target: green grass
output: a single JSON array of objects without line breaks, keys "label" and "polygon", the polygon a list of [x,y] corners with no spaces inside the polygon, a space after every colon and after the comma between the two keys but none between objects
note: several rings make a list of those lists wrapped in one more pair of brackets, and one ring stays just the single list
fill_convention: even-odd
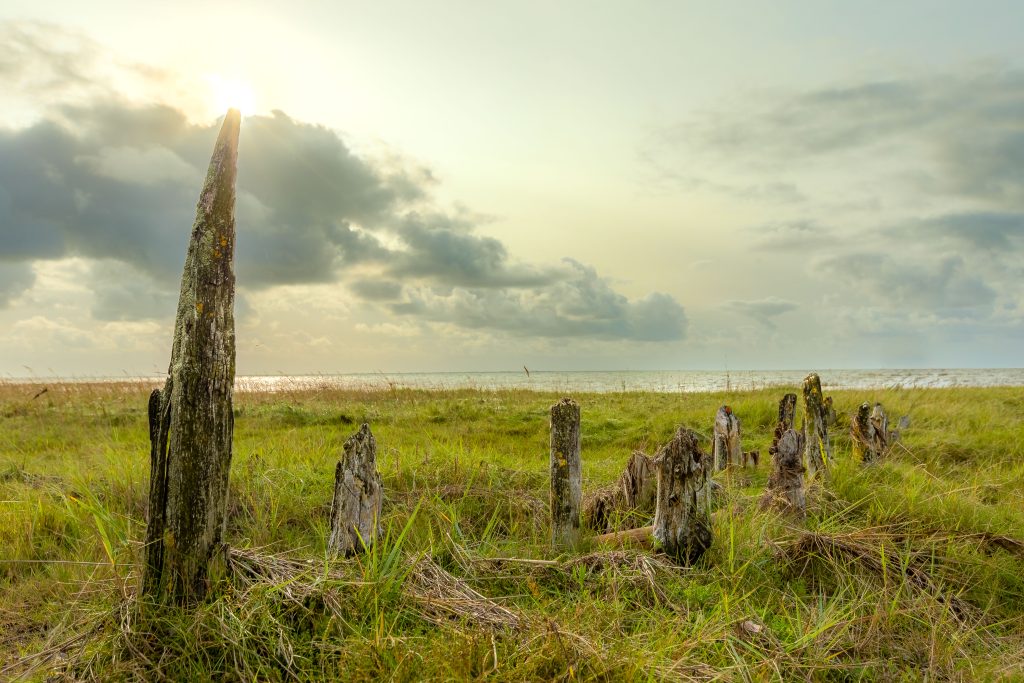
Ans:
[{"label": "green grass", "polygon": [[[147,388],[129,384],[57,384],[33,400],[39,386],[0,384],[0,670],[88,629],[92,630],[28,677],[41,680],[54,670],[83,679],[148,680],[420,680],[643,680],[686,679],[815,680],[1024,679],[1024,549],[1012,541],[1024,539],[1024,388],[835,391],[841,421],[834,431],[836,459],[828,486],[811,496],[806,520],[794,520],[759,511],[778,399],[787,388],[720,394],[628,393],[574,396],[583,407],[584,492],[614,481],[633,448],[653,452],[681,424],[709,437],[715,409],[727,401],[743,421],[744,448],[762,450],[762,466],[722,499],[714,521],[715,545],[695,568],[673,568],[628,552],[608,553],[585,539],[576,551],[559,553],[547,543],[548,408],[559,395],[518,391],[339,391],[311,385],[273,394],[237,394],[228,533],[231,546],[300,559],[308,568],[259,581],[229,581],[213,599],[193,610],[160,609],[135,599],[148,483]],[[369,555],[350,561],[326,561],[326,540],[334,469],[343,441],[365,420],[378,439],[387,536]],[[471,615],[450,621],[416,598],[416,560],[424,558],[523,619],[519,631],[494,630]],[[851,461],[847,417],[862,400],[881,401],[892,416],[910,412],[912,423],[902,444],[881,464],[866,469]],[[487,562],[495,557],[559,561],[554,563]],[[1,680],[25,671],[18,666],[0,674]]]}]

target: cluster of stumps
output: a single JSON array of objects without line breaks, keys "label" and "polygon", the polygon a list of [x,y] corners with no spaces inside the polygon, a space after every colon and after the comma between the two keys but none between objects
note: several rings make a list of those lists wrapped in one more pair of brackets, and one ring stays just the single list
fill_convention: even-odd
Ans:
[{"label": "cluster of stumps", "polygon": [[[151,473],[143,591],[153,599],[187,604],[202,599],[226,566],[225,529],[233,431],[232,401],[235,366],[234,292],[235,188],[240,115],[232,109],[224,119],[197,207],[183,274],[168,376],[164,387],[153,392],[149,402]],[[682,428],[651,457],[635,452],[616,485],[583,499],[581,483],[579,405],[567,397],[551,407],[550,466],[550,501],[552,540],[560,546],[574,546],[584,523],[608,542],[656,543],[680,563],[694,563],[711,545],[710,503],[714,490],[722,485],[711,478],[719,469],[730,473],[758,460],[756,452],[744,453],[740,445],[740,421],[727,405],[715,415],[713,455],[702,452],[698,433]],[[819,376],[811,373],[803,383],[805,413],[802,432],[793,430],[797,396],[788,393],[780,403],[778,424],[770,451],[773,469],[762,504],[803,513],[806,484],[827,470],[832,451],[827,430],[836,418],[829,399],[822,398]],[[379,536],[383,491],[376,465],[376,442],[367,424],[347,440],[337,469],[328,546],[335,554],[348,555],[368,549]],[[899,435],[890,431],[881,406],[864,404],[850,422],[855,449],[866,463],[882,456]],[[653,511],[653,525],[645,525]]]},{"label": "cluster of stumps", "polygon": [[[657,542],[664,552],[685,565],[699,558],[711,545],[711,501],[722,485],[711,477],[721,471],[727,484],[749,465],[758,466],[759,452],[742,450],[740,420],[729,405],[722,405],[715,415],[711,455],[700,448],[701,435],[683,427],[651,457],[639,451],[634,452],[616,483],[584,498],[581,489],[580,464],[580,408],[568,397],[551,407],[550,467],[551,479],[550,496],[552,541],[564,545],[575,543],[583,525],[600,534],[596,541],[616,544]],[[838,420],[830,397],[823,397],[819,375],[811,372],[803,382],[804,416],[800,432],[794,429],[797,395],[788,393],[779,401],[778,420],[770,450],[772,468],[760,506],[799,515],[805,512],[807,487],[825,476],[833,456],[829,430]],[[882,405],[863,403],[851,420],[851,437],[856,457],[866,464],[882,457],[899,438],[899,430],[890,430]],[[653,524],[644,524],[653,512]],[[900,428],[906,427],[907,418],[901,419]]]}]

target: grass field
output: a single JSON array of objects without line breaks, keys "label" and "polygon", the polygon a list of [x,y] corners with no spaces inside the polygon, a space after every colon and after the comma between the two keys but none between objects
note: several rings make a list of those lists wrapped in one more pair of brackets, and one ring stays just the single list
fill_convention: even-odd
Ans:
[{"label": "grass field", "polygon": [[[336,391],[309,384],[273,394],[237,394],[228,540],[237,549],[234,578],[196,610],[157,609],[136,599],[149,470],[145,411],[148,388],[132,384],[76,384],[37,386],[0,383],[0,678],[62,676],[108,680],[419,680],[803,680],[1024,680],[1024,388],[832,391],[840,418],[834,437],[836,456],[829,482],[810,496],[807,519],[795,520],[759,511],[777,402],[787,388],[724,394],[609,394],[573,396],[582,404],[584,492],[614,481],[634,448],[651,453],[681,424],[709,437],[714,413],[721,403],[731,404],[743,422],[745,449],[761,449],[761,467],[725,493],[714,519],[714,546],[696,567],[676,568],[661,557],[595,547],[587,538],[576,551],[559,553],[549,545],[547,524],[548,408],[560,396],[530,392],[444,391]],[[350,561],[325,561],[325,548],[334,469],[343,442],[365,420],[378,438],[387,537],[369,555]],[[911,414],[912,426],[884,463],[865,468],[851,460],[847,417],[862,400],[881,401],[892,415]],[[267,575],[259,581],[244,569],[251,565]],[[23,660],[47,649],[54,657]]]}]

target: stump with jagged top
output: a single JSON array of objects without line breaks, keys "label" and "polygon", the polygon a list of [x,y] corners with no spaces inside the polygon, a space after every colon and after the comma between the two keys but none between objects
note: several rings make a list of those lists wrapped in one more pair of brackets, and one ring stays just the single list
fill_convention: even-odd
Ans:
[{"label": "stump with jagged top", "polygon": [[863,402],[859,407],[857,412],[852,417],[850,430],[854,456],[860,459],[865,464],[881,459],[900,438],[901,430],[909,424],[909,417],[905,416],[900,419],[898,428],[890,431],[888,417],[880,403],[875,403],[873,407],[867,402]]},{"label": "stump with jagged top", "polygon": [[657,489],[656,510],[652,533],[666,553],[683,564],[691,564],[697,561],[712,544],[709,491],[712,462],[710,456],[699,449],[697,433],[680,427],[670,441],[660,448],[655,457],[654,463],[657,470]]},{"label": "stump with jagged top", "polygon": [[226,513],[233,432],[232,394],[235,371],[235,349],[234,310],[235,188],[240,113],[232,109],[226,115],[213,151],[205,182],[199,198],[182,277],[168,376],[163,389],[153,391],[149,403],[151,472],[142,591],[158,599],[183,604],[202,599],[224,570]]},{"label": "stump with jagged top", "polygon": [[579,536],[582,495],[582,485],[580,451],[580,406],[570,398],[564,398],[550,408],[550,502],[552,537],[554,543],[560,545],[570,545],[575,543]]},{"label": "stump with jagged top", "polygon": [[713,454],[716,470],[722,470],[732,467],[739,468],[745,467],[746,459],[742,450],[740,432],[740,422],[730,406],[724,405],[718,409],[715,417],[713,429],[714,438],[713,447]]},{"label": "stump with jagged top", "polygon": [[636,521],[646,517],[645,524],[650,523],[650,515],[654,513],[657,488],[656,470],[652,459],[641,451],[634,451],[615,484],[589,495],[584,503],[584,519],[587,527],[596,531],[605,532],[623,528],[632,528],[637,526]]},{"label": "stump with jagged top", "polygon": [[827,409],[822,394],[820,378],[817,373],[809,373],[803,383],[804,415],[802,429],[805,441],[804,454],[804,465],[809,479],[814,479],[827,472],[832,456],[832,449],[827,426]]},{"label": "stump with jagged top", "polygon": [[777,428],[777,433],[781,431],[772,446],[772,471],[768,480],[766,490],[761,501],[761,507],[766,508],[770,507],[802,515],[806,507],[804,480],[804,468],[802,460],[803,436],[791,428],[784,428],[786,423],[780,422]]},{"label": "stump with jagged top", "polygon": [[380,517],[383,499],[383,489],[376,462],[377,448],[376,441],[368,425],[364,423],[344,444],[342,456],[336,467],[335,485],[331,515],[328,548],[334,553],[347,556],[361,552],[371,547],[380,534]]}]

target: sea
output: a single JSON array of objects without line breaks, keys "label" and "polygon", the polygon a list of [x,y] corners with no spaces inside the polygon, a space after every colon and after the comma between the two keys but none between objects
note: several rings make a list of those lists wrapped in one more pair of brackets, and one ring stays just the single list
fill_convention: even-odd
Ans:
[{"label": "sea", "polygon": [[[565,371],[533,370],[528,373],[522,369],[518,371],[481,372],[348,373],[340,374],[237,376],[235,387],[238,392],[268,392],[310,389],[330,389],[389,390],[400,388],[447,390],[468,388],[484,390],[520,389],[557,392],[570,391],[604,393],[613,392],[653,392],[674,393],[736,391],[786,386],[799,386],[808,370],[654,371]],[[973,369],[817,369],[824,389],[838,389],[1024,386],[1024,368]],[[0,382],[42,384],[53,382],[163,382],[164,376],[144,377],[122,376],[118,377],[3,377]]]},{"label": "sea", "polygon": [[[470,388],[486,390],[519,389],[542,391],[615,392],[659,392],[672,393],[729,391],[800,385],[807,372],[803,370],[697,371],[521,371],[515,372],[375,373],[292,376],[249,376],[236,378],[236,389],[240,391],[272,391],[307,387],[377,389],[411,388],[440,390]],[[1024,368],[1009,369],[928,369],[818,370],[824,389],[908,388],[941,387],[1024,386]]]}]

